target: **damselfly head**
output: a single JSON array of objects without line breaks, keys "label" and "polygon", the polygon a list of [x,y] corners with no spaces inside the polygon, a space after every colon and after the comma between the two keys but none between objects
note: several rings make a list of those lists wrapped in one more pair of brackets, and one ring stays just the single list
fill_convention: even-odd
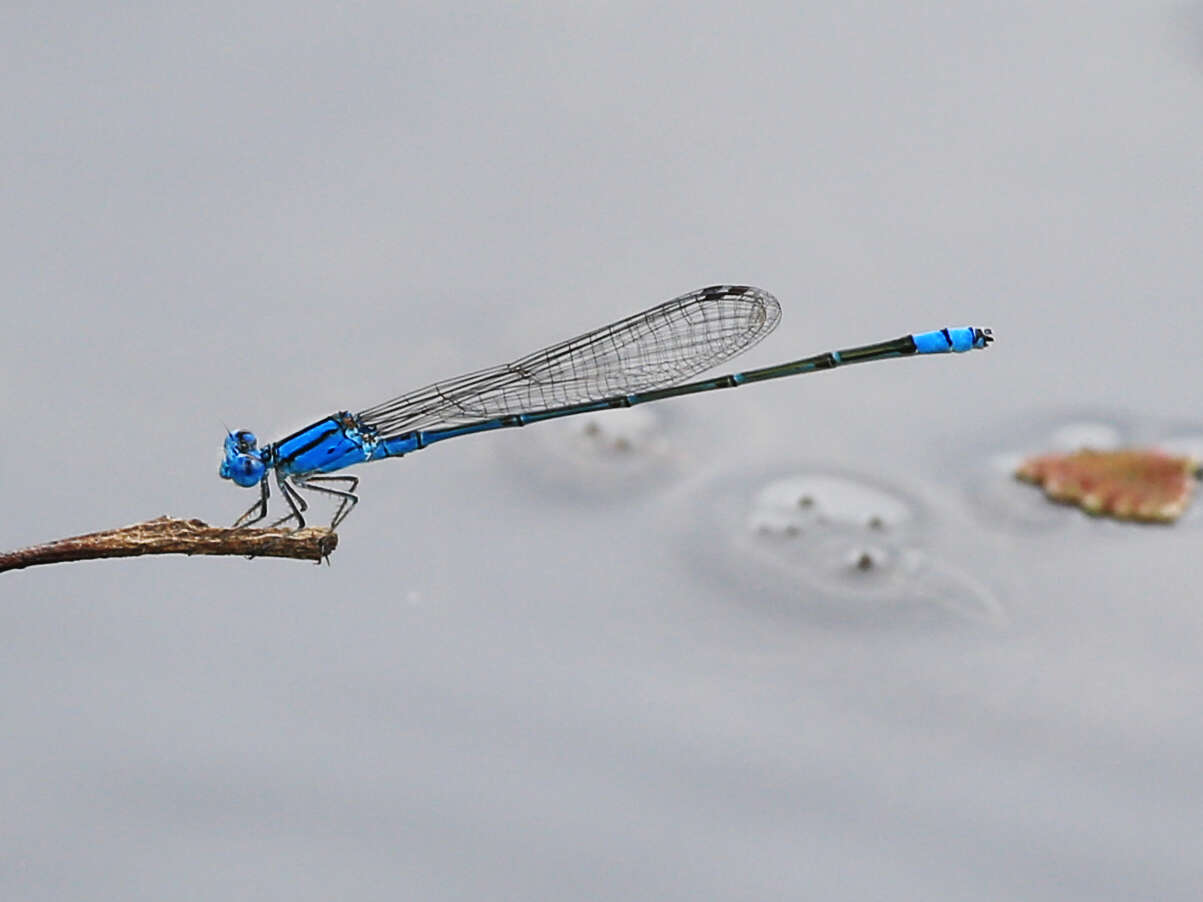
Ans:
[{"label": "damselfly head", "polygon": [[224,443],[224,457],[219,470],[219,475],[223,478],[230,479],[240,486],[247,487],[254,486],[260,482],[266,469],[261,452],[257,450],[257,437],[247,430],[240,430],[232,433],[228,433]]}]

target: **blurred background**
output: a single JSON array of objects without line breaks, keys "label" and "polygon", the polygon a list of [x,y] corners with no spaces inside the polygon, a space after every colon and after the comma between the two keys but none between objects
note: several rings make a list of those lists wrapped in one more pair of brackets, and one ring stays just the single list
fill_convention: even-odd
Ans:
[{"label": "blurred background", "polygon": [[0,259],[4,271],[0,546],[10,548],[167,514],[230,523],[253,497],[216,476],[224,428],[249,427],[269,441],[338,409],[357,410],[432,381],[514,357],[711,282],[755,283],[781,297],[781,328],[738,362],[741,369],[946,325],[993,326],[999,342],[987,353],[883,363],[443,444],[415,456],[360,468],[362,499],[328,568],[277,560],[153,558],[39,568],[0,576],[0,889],[3,899],[1197,899],[1203,890],[1198,516],[1168,528],[1124,526],[1049,507],[995,466],[1009,451],[1046,449],[1075,422],[1128,441],[1195,440],[1203,183],[1203,7],[1196,3],[975,3],[525,4],[5,5],[0,12]]}]

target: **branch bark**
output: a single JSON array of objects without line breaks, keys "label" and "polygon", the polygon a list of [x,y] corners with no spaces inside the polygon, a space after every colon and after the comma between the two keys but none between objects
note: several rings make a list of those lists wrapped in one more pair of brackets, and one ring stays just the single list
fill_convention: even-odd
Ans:
[{"label": "branch bark", "polygon": [[67,538],[6,553],[0,554],[0,572],[37,565],[106,558],[164,554],[223,555],[290,558],[320,562],[328,558],[338,545],[338,535],[327,528],[313,527],[293,532],[280,529],[235,529],[211,526],[198,519],[164,517],[120,528]]}]

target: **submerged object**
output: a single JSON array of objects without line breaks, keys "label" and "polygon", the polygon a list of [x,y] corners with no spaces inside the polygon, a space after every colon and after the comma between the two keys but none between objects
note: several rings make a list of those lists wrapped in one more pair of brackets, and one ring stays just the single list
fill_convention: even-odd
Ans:
[{"label": "submerged object", "polygon": [[1155,449],[1128,448],[1109,450],[1082,449],[1069,453],[1057,453],[1034,456],[1023,461],[1015,471],[1016,478],[1041,486],[1047,497],[1056,501],[1074,504],[1093,515],[1133,521],[1170,523],[1178,519],[1189,506],[1201,461],[1189,456],[1177,456]]}]

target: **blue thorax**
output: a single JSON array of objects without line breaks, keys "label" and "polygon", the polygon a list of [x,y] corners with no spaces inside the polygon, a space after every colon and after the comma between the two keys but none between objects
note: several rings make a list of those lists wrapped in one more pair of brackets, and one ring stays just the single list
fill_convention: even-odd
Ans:
[{"label": "blue thorax", "polygon": [[247,488],[259,484],[269,469],[275,469],[282,476],[330,473],[353,465],[396,455],[370,428],[364,428],[351,413],[343,411],[323,419],[263,448],[258,448],[255,434],[247,430],[241,430],[227,435],[224,444],[224,455],[219,475]]}]

